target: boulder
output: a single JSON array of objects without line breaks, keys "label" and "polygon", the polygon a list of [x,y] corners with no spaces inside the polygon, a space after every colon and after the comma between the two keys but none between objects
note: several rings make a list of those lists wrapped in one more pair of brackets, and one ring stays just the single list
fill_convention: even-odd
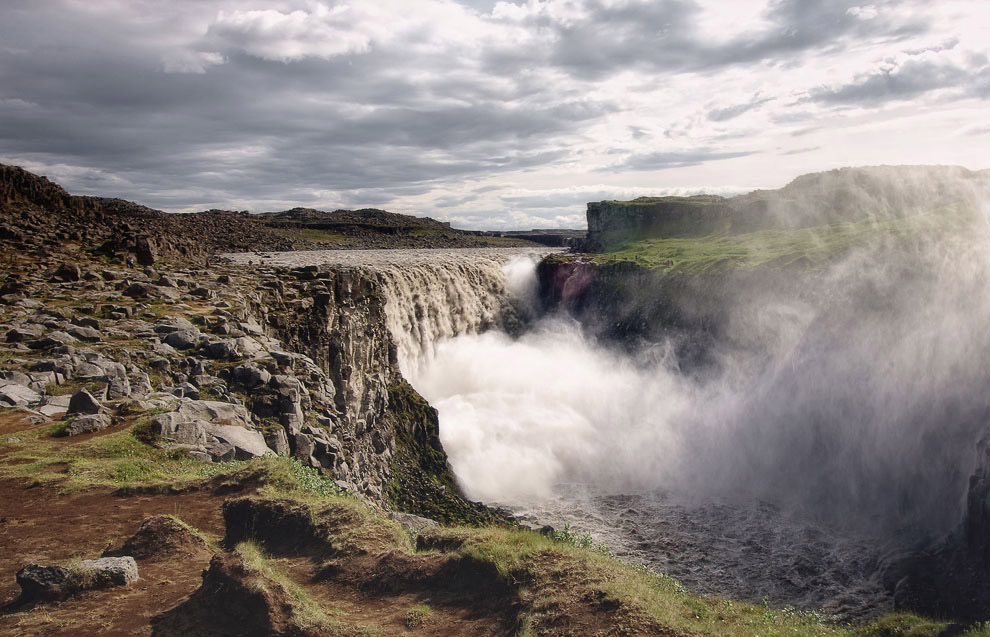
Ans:
[{"label": "boulder", "polygon": [[407,513],[395,512],[389,513],[389,518],[398,523],[411,535],[415,537],[424,531],[428,529],[439,527],[439,524],[434,520]]},{"label": "boulder", "polygon": [[96,414],[103,411],[103,405],[91,394],[85,390],[78,390],[70,399],[67,412],[69,414]]},{"label": "boulder", "polygon": [[64,429],[65,435],[72,436],[99,431],[110,427],[112,423],[112,418],[107,414],[101,412],[96,414],[90,414],[80,415],[74,418]]},{"label": "boulder", "polygon": [[167,334],[185,329],[197,329],[190,321],[182,317],[170,317],[154,325],[153,330],[159,334]]},{"label": "boulder", "polygon": [[190,329],[183,329],[170,333],[165,337],[164,342],[168,345],[179,350],[186,350],[194,348],[199,343],[199,339],[201,335],[200,331],[195,328]]},{"label": "boulder", "polygon": [[67,331],[70,335],[80,340],[88,342],[97,342],[103,340],[100,331],[91,327],[73,325],[68,328]]},{"label": "boulder", "polygon": [[79,266],[73,263],[63,262],[54,273],[53,278],[58,281],[69,282],[79,281],[81,277],[81,274]]},{"label": "boulder", "polygon": [[290,449],[285,429],[280,428],[263,434],[267,445],[276,455],[286,457],[290,455]]},{"label": "boulder", "polygon": [[219,360],[232,360],[240,357],[236,343],[232,338],[211,343],[205,348],[204,355],[209,358]]},{"label": "boulder", "polygon": [[133,557],[127,556],[81,561],[77,566],[69,567],[50,565],[27,564],[16,573],[16,580],[21,589],[21,598],[26,601],[42,600],[46,601],[64,599],[80,591],[126,585],[138,579],[138,567]]},{"label": "boulder", "polygon": [[21,589],[21,598],[26,601],[41,600],[54,600],[66,597],[71,594],[71,586],[67,585],[70,579],[71,573],[67,568],[53,565],[48,566],[31,563],[24,566],[16,574],[16,581]]},{"label": "boulder", "polygon": [[271,374],[266,370],[260,368],[256,365],[248,363],[239,365],[232,370],[233,377],[239,383],[248,388],[252,388],[267,384],[272,378]]},{"label": "boulder", "polygon": [[99,583],[94,587],[106,587],[127,585],[139,579],[138,569],[135,559],[129,555],[121,557],[105,557],[93,560],[84,560],[79,563],[78,571],[94,577]]},{"label": "boulder", "polygon": [[19,384],[7,382],[6,384],[0,384],[0,406],[9,407],[22,407],[38,403],[42,399],[41,395],[28,387]]},{"label": "boulder", "polygon": [[17,342],[22,342],[40,338],[43,334],[45,330],[42,325],[33,323],[19,326],[11,329],[6,333],[5,338],[6,342],[10,343]]},{"label": "boulder", "polygon": [[[208,439],[206,446],[208,452],[217,459],[224,460],[243,460],[261,456],[272,456],[276,454],[268,447],[262,432],[249,430],[242,427],[225,425],[218,425],[208,424],[205,429]],[[209,440],[211,436],[216,442]],[[232,454],[227,448],[233,449]]]}]

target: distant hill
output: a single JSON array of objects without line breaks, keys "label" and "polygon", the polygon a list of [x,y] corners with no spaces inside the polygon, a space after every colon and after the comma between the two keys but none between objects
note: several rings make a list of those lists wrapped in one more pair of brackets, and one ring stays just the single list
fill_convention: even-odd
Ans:
[{"label": "distant hill", "polygon": [[96,253],[119,257],[133,255],[144,265],[160,259],[204,259],[214,253],[248,251],[275,251],[362,248],[444,248],[534,245],[522,238],[503,237],[498,234],[457,230],[446,223],[430,219],[372,209],[326,212],[302,208],[254,215],[243,212],[212,210],[195,213],[170,214],[121,199],[71,195],[54,182],[18,167],[0,164],[0,240],[6,245],[21,249],[36,249],[64,242],[76,242]]}]

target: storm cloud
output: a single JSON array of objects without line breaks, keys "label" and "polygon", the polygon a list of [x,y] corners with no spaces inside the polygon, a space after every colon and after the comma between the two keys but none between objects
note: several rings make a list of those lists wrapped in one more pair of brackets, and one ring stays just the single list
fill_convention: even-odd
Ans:
[{"label": "storm cloud", "polygon": [[[624,193],[724,191],[727,184],[777,187],[799,173],[850,163],[974,163],[980,136],[954,136],[953,144],[933,153],[928,142],[967,127],[990,94],[988,49],[981,34],[990,22],[980,1],[952,0],[935,7],[917,0],[864,3],[828,0],[717,1],[713,0],[518,0],[514,2],[437,0],[346,2],[327,0],[136,0],[8,0],[0,26],[0,162],[18,164],[57,180],[73,193],[118,196],[170,211],[222,208],[264,211],[300,205],[324,208],[374,206],[486,228],[582,224],[581,194],[620,198]],[[918,156],[875,142],[851,159],[846,141],[863,139],[864,131],[891,140],[917,137]],[[913,111],[892,116],[889,107],[912,100]],[[779,168],[773,163],[787,153],[795,161]],[[801,144],[793,142],[798,130],[809,130]]]}]

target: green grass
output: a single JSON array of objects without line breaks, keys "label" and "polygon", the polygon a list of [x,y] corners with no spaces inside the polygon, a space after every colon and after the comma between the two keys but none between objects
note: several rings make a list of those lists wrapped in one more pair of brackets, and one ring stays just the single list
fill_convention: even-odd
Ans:
[{"label": "green grass", "polygon": [[[576,575],[585,585],[679,633],[695,635],[721,635],[774,637],[787,635],[865,637],[935,637],[948,628],[947,622],[929,620],[905,613],[893,614],[859,627],[836,623],[818,611],[803,612],[788,608],[772,608],[766,600],[763,604],[753,604],[693,595],[676,579],[641,566],[624,564],[612,556],[567,536],[547,537],[527,530],[457,528],[448,532],[467,538],[459,551],[462,556],[493,565],[501,577],[524,586],[541,578],[559,577],[547,568],[560,568],[559,576],[573,579]],[[990,624],[981,624],[961,633],[964,637],[990,637]],[[533,607],[552,607],[565,593],[556,589],[550,596],[556,599],[532,600]],[[521,626],[531,625],[533,619],[524,617]]]},{"label": "green grass", "polygon": [[407,628],[413,629],[423,626],[430,618],[432,614],[432,610],[428,604],[415,604],[407,612],[404,622]]},{"label": "green grass", "polygon": [[276,232],[283,234],[292,239],[316,242],[327,242],[336,243],[344,246],[354,244],[359,238],[327,230],[315,228],[275,228]]},{"label": "green grass", "polygon": [[886,247],[909,244],[912,239],[933,234],[958,231],[966,227],[967,219],[953,211],[942,211],[899,218],[871,219],[786,230],[768,229],[738,234],[722,233],[699,237],[642,238],[615,242],[608,246],[605,253],[593,256],[596,263],[610,265],[626,263],[649,269],[686,274],[703,274],[761,267],[780,268],[812,268],[825,263],[858,247]]}]

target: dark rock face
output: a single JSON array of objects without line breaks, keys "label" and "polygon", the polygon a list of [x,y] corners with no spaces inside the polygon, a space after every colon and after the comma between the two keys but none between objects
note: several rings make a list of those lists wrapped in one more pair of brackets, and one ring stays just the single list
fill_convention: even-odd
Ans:
[{"label": "dark rock face", "polygon": [[16,580],[21,589],[21,597],[25,600],[55,600],[67,595],[71,592],[65,589],[71,574],[69,570],[60,566],[46,566],[35,564],[27,564],[16,573]]}]

